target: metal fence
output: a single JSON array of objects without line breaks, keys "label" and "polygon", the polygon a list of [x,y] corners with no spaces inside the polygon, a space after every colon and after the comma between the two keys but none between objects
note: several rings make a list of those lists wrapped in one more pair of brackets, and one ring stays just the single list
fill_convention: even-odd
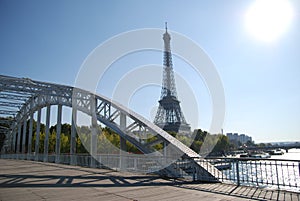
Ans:
[{"label": "metal fence", "polygon": [[179,176],[188,180],[201,180],[201,177],[197,177],[198,173],[196,172],[195,163],[200,164],[205,169],[208,162],[214,165],[215,169],[212,171],[219,182],[229,183],[233,183],[237,185],[255,186],[262,187],[271,187],[281,189],[296,191],[300,192],[300,160],[286,160],[268,159],[246,158],[209,158],[211,159],[195,158],[194,160],[188,159],[181,159],[174,161],[169,160],[163,157],[156,157],[129,155],[124,156],[120,155],[98,155],[95,159],[89,155],[60,155],[57,161],[56,155],[49,155],[45,158],[44,154],[39,154],[38,156],[25,154],[6,154],[1,156],[1,158],[31,160],[52,162],[82,166],[87,167],[103,168],[144,173],[156,172],[166,167],[166,164],[173,164],[172,168],[176,168]]},{"label": "metal fence", "polygon": [[78,155],[62,154],[58,156],[58,158],[54,155],[50,155],[46,156],[42,154],[34,155],[35,154],[28,155],[30,154],[4,154],[0,156],[0,158],[7,159],[12,159],[29,160],[47,162],[54,163],[67,164],[81,166],[85,167],[102,168],[107,168],[119,171],[120,170],[125,171],[129,171],[143,173],[149,173],[158,171],[166,167],[166,164],[171,164],[173,159],[168,159],[164,157],[154,157],[156,156],[151,157],[143,155],[129,155],[107,154],[97,155],[95,158],[87,154],[83,155]]},{"label": "metal fence", "polygon": [[[281,189],[291,190],[295,190],[300,192],[300,160],[288,160],[268,159],[246,158],[213,158],[209,159],[205,159],[221,171],[216,175],[220,181],[225,182],[235,183],[237,185],[255,186],[262,187],[271,187]],[[200,162],[204,159],[196,159]]]}]

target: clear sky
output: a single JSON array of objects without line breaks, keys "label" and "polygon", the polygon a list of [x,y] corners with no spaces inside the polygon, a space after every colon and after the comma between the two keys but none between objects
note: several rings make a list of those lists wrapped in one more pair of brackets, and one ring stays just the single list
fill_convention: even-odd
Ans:
[{"label": "clear sky", "polygon": [[[288,25],[280,35],[270,42],[261,36],[266,33],[252,33],[247,26],[246,14],[255,1],[228,0],[224,1],[198,1],[160,0],[148,1],[131,0],[93,1],[76,0],[63,1],[34,1],[0,0],[0,66],[1,74],[19,77],[27,77],[32,79],[70,85],[74,85],[77,74],[84,60],[93,49],[106,40],[118,34],[135,29],[152,28],[164,28],[164,22],[168,21],[169,29],[182,34],[194,41],[207,53],[214,63],[223,83],[226,102],[226,115],[223,127],[225,132],[235,132],[248,134],[257,142],[291,141],[300,140],[300,2],[296,0],[290,1],[293,13]],[[160,96],[160,87],[147,87],[132,96],[130,107],[150,119],[149,111],[144,111],[145,105],[152,110]],[[204,83],[200,83],[197,98],[200,110],[199,124],[197,127],[208,130],[211,118],[209,96]],[[151,57],[137,54],[133,57],[124,58],[124,65],[162,64],[162,53],[153,53]],[[188,70],[184,70],[184,63],[178,58],[174,58],[174,70],[184,77],[193,77]],[[123,65],[121,60],[114,65],[119,65],[112,74],[123,75],[129,68],[120,69]],[[178,85],[178,93],[183,105],[183,111],[188,120],[189,107],[184,104],[184,96],[182,96]],[[99,93],[107,93],[111,88],[99,89]],[[156,94],[146,99],[142,98],[145,93]],[[276,20],[275,27],[280,22],[281,17]],[[280,7],[276,15],[281,13]],[[273,6],[269,4],[265,9]],[[271,34],[266,36],[271,39]],[[196,92],[198,87],[194,85]],[[202,97],[203,102],[199,101]]]}]

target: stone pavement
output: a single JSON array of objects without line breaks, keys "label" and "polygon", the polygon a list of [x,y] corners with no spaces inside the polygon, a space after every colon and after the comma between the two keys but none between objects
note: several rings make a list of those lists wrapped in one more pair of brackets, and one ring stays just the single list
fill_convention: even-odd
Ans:
[{"label": "stone pavement", "polygon": [[80,200],[84,201],[93,200],[103,200],[107,201],[112,200],[183,200],[204,200],[202,201],[224,200],[299,200],[299,194],[287,192],[245,187],[239,187],[232,185],[225,184],[189,183],[164,179],[158,177],[154,175],[148,175],[118,172],[110,170],[85,168],[76,166],[20,160],[8,160],[0,159],[0,201],[15,200],[20,200],[24,201],[29,200]]}]

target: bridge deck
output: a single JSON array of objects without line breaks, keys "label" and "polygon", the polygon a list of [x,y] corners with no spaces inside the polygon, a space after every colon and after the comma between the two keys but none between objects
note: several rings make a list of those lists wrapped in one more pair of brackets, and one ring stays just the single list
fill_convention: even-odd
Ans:
[{"label": "bridge deck", "polygon": [[162,179],[153,175],[146,175],[116,172],[110,170],[100,169],[95,169],[72,166],[57,164],[28,161],[6,160],[0,158],[0,200],[4,201],[9,200],[111,200],[206,200],[247,200],[251,199],[260,200],[300,200],[299,194],[287,192],[245,187],[237,187],[232,185],[220,184],[196,184]]}]

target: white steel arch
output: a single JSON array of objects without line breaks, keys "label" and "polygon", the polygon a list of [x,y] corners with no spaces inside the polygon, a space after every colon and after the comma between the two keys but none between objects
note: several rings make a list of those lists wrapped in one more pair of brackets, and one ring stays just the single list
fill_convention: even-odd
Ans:
[{"label": "white steel arch", "polygon": [[[50,111],[51,105],[58,105],[57,119],[56,158],[56,162],[59,162],[59,147],[62,106],[67,106],[72,108],[73,117],[70,145],[70,154],[73,155],[77,152],[74,147],[76,131],[76,112],[80,111],[92,117],[92,126],[96,126],[97,120],[114,130],[124,140],[128,141],[135,146],[142,152],[151,156],[157,156],[166,155],[166,153],[161,153],[153,149],[153,145],[162,142],[168,146],[169,151],[174,159],[187,158],[191,162],[194,176],[196,171],[196,178],[204,180],[212,180],[216,181],[215,175],[221,173],[208,162],[199,163],[196,159],[199,155],[163,130],[138,114],[104,96],[94,94],[85,90],[63,85],[49,83],[36,81],[26,78],[17,78],[0,75],[0,116],[2,121],[6,121],[6,127],[0,129],[0,131],[6,133],[6,146],[4,151],[12,151],[18,153],[25,153],[25,137],[27,120],[29,117],[29,129],[28,154],[31,154],[32,123],[33,119],[33,113],[37,111],[37,137],[36,144],[39,140],[41,109],[47,107],[46,116],[46,136],[44,144],[44,161],[48,161],[48,142]],[[185,171],[182,167],[171,164],[159,172],[171,176],[180,176],[180,171]],[[142,140],[137,134],[150,133],[157,136],[157,140],[150,143]],[[92,145],[90,152],[94,157],[96,145]],[[22,151],[20,148],[21,135],[23,137],[22,144]],[[96,137],[97,133],[93,132],[91,137]],[[38,161],[38,153],[34,158]],[[69,162],[74,164],[74,159]],[[23,134],[21,129],[23,123]],[[127,126],[126,122],[130,122]],[[38,144],[34,145],[38,148]]]}]

